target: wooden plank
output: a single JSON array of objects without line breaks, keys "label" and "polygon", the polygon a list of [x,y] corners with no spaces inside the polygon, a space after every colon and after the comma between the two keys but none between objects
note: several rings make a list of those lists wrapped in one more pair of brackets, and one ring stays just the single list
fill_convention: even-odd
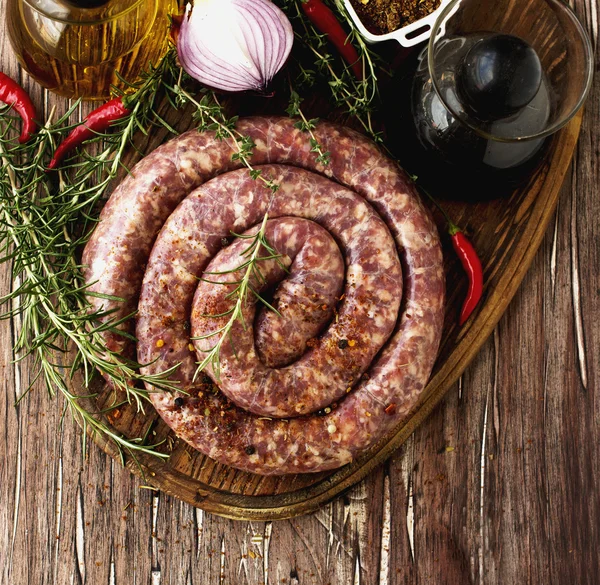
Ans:
[{"label": "wooden plank", "polygon": [[[428,583],[437,570],[451,566],[443,555],[427,554],[427,545],[450,551],[449,536],[433,537],[447,531],[468,563],[471,583],[497,585],[508,583],[594,583],[599,572],[598,560],[600,513],[600,492],[594,487],[600,470],[598,446],[600,440],[598,382],[600,348],[598,267],[600,263],[598,129],[600,121],[600,87],[597,79],[587,110],[573,173],[563,189],[556,230],[550,229],[529,273],[499,327],[462,378],[461,395],[456,387],[381,473],[389,477],[391,532],[387,583]],[[378,514],[369,522],[352,527],[351,519],[361,508],[360,498],[373,485],[373,498],[384,501],[385,482],[375,476],[320,512],[305,519],[268,524],[231,521],[200,513],[172,498],[159,497],[156,544],[168,543],[153,556],[152,493],[139,488],[139,482],[92,446],[88,461],[82,461],[79,433],[67,419],[61,439],[54,425],[61,404],[49,401],[40,387],[17,409],[13,408],[16,370],[27,377],[27,366],[15,370],[10,364],[12,336],[9,322],[0,322],[0,338],[3,372],[0,412],[4,440],[0,445],[0,550],[2,583],[148,583],[167,583],[261,583],[264,577],[265,558],[244,558],[243,542],[250,546],[247,535],[270,530],[267,582],[314,584],[353,584],[360,548],[354,548],[355,539],[370,544],[369,530],[378,530]],[[575,7],[590,31],[597,35],[597,7],[594,0],[575,0]],[[77,494],[82,494],[83,530],[83,572],[77,568]],[[419,549],[414,561],[410,552],[409,489],[423,494],[412,501],[418,506],[412,535]],[[13,74],[18,73],[4,34],[0,36],[0,69]],[[224,535],[226,566],[224,579],[209,554]],[[362,584],[381,585],[377,572],[358,571]],[[437,472],[447,475],[439,493],[425,482]],[[0,290],[7,291],[11,277],[4,266],[0,270]],[[480,466],[483,443],[487,457],[482,499]],[[455,452],[436,453],[450,440]],[[98,476],[108,481],[109,490],[98,489]],[[331,525],[336,543],[328,555]],[[320,565],[327,569],[318,575],[312,567]],[[308,535],[313,553],[303,544]],[[245,560],[241,573],[235,566]]]}]

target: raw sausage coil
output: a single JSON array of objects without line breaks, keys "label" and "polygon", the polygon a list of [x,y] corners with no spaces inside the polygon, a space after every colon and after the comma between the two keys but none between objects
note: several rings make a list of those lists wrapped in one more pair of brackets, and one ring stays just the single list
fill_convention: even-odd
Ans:
[{"label": "raw sausage coil", "polygon": [[[441,251],[436,229],[405,174],[366,138],[346,128],[321,122],[314,133],[322,148],[330,152],[330,165],[317,164],[307,136],[286,118],[249,118],[238,121],[238,130],[255,142],[252,164],[280,187],[275,193],[232,160],[233,147],[210,133],[188,132],[157,149],[138,164],[105,205],[100,222],[86,248],[83,260],[91,290],[124,299],[124,303],[89,297],[95,307],[112,310],[115,320],[137,310],[137,358],[149,374],[180,364],[172,377],[184,392],[150,394],[155,408],[178,436],[211,457],[236,468],[262,474],[302,473],[333,469],[351,461],[399,423],[415,405],[427,381],[437,353],[443,321],[444,280]],[[248,301],[244,307],[245,328],[236,321],[231,339],[221,345],[220,373],[209,368],[195,379],[196,366],[220,337],[211,335],[225,323],[234,298],[228,294],[233,290],[245,243],[256,233],[266,213],[268,217],[266,236],[281,258],[260,261],[260,278],[252,286],[274,288],[273,300],[279,315]],[[135,349],[125,337],[107,333],[108,349],[130,357]],[[229,243],[231,231],[248,236]]]}]

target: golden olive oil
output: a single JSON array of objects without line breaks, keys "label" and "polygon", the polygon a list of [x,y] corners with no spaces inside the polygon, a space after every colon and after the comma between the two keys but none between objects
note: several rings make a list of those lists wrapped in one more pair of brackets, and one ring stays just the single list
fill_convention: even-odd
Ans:
[{"label": "golden olive oil", "polygon": [[34,79],[55,93],[69,98],[104,99],[109,95],[111,86],[122,87],[120,76],[130,82],[135,81],[150,64],[157,64],[168,48],[171,15],[178,11],[178,0],[113,0],[85,2],[61,0],[7,0],[6,14],[9,36],[17,57],[21,64]]}]

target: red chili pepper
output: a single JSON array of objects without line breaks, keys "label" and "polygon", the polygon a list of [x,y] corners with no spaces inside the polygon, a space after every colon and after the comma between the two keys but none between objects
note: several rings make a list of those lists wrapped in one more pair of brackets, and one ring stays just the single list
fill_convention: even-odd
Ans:
[{"label": "red chili pepper", "polygon": [[86,140],[92,138],[95,134],[104,132],[109,129],[110,125],[114,122],[128,115],[130,111],[125,105],[122,97],[117,97],[107,102],[94,110],[84,119],[83,123],[72,130],[55,151],[52,159],[48,166],[48,170],[55,169],[62,161],[68,152],[79,146]]},{"label": "red chili pepper", "polygon": [[29,96],[23,88],[12,79],[0,71],[0,101],[10,105],[19,114],[23,121],[21,134],[19,138],[19,143],[24,143],[28,141],[37,128],[35,120],[36,116],[36,110]]},{"label": "red chili pepper", "polygon": [[326,35],[328,39],[336,48],[340,54],[350,66],[358,80],[363,80],[362,64],[358,53],[354,46],[349,42],[347,34],[331,9],[324,4],[321,0],[302,0],[301,4],[304,12],[311,22],[319,32]]},{"label": "red chili pepper", "polygon": [[459,319],[459,325],[463,325],[472,313],[482,296],[483,288],[483,272],[481,263],[476,251],[470,241],[460,229],[449,220],[449,233],[451,237],[453,247],[462,264],[463,268],[469,279],[469,286],[467,294],[462,307]]},{"label": "red chili pepper", "polygon": [[[472,244],[459,227],[454,224],[444,209],[426,189],[420,189],[440,211],[445,218],[448,224],[448,232],[451,237],[452,244],[455,251],[469,280],[469,286],[467,294],[462,307],[459,319],[459,325],[463,325],[467,320],[481,299],[483,291],[483,271],[481,263],[476,251]],[[411,179],[416,182],[417,176],[411,176]]]}]

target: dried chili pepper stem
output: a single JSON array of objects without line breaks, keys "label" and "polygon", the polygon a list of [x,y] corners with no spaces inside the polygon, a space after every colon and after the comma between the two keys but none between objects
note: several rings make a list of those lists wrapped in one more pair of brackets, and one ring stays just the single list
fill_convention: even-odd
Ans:
[{"label": "dried chili pepper stem", "polygon": [[340,54],[349,65],[358,80],[363,80],[363,71],[360,57],[356,49],[350,42],[347,34],[331,9],[324,4],[321,0],[301,0],[301,5],[305,14],[318,31],[327,36],[328,40],[334,45]]},{"label": "dried chili pepper stem", "polygon": [[35,120],[36,116],[36,110],[29,96],[23,88],[11,78],[0,71],[0,101],[10,105],[19,115],[23,122],[21,134],[19,138],[19,143],[24,143],[28,141],[37,128]]},{"label": "dried chili pepper stem", "polygon": [[[460,228],[452,221],[447,213],[441,205],[426,190],[422,189],[421,190],[441,212],[445,218],[448,225],[448,232],[451,238],[452,244],[455,251],[469,280],[469,287],[461,309],[459,320],[461,326],[466,322],[481,299],[483,291],[483,271],[480,259],[473,245]],[[414,181],[417,177],[411,177]]]},{"label": "dried chili pepper stem", "polygon": [[109,101],[94,110],[84,119],[83,123],[72,130],[69,134],[56,149],[48,166],[48,170],[55,169],[69,152],[82,144],[83,142],[92,138],[97,134],[102,133],[107,131],[112,123],[128,115],[131,111],[128,106],[125,96],[120,96]]}]

